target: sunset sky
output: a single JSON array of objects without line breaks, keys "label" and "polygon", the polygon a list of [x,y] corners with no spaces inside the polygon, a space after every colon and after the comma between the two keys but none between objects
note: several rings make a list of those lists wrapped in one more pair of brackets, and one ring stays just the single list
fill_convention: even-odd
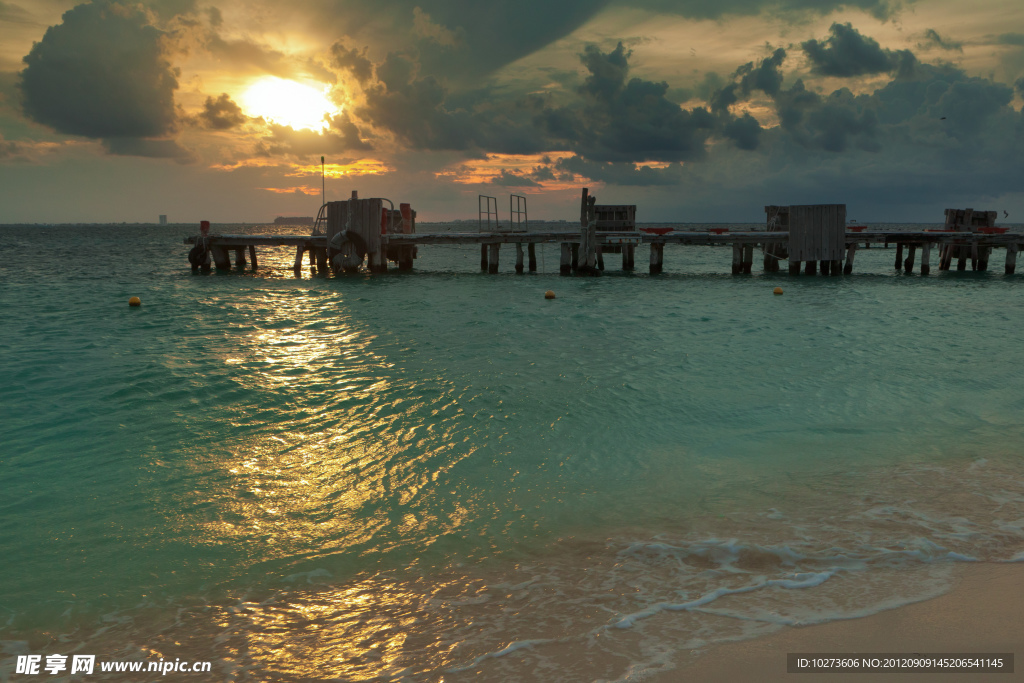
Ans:
[{"label": "sunset sky", "polygon": [[0,0],[0,223],[154,221],[271,221],[277,215],[313,215],[320,204],[320,155],[326,156],[327,200],[347,198],[351,191],[412,203],[422,220],[476,219],[477,194],[495,195],[504,221],[510,193],[525,194],[531,218],[576,219],[579,188],[588,186],[601,203],[637,203],[639,221],[761,221],[765,204],[847,203],[849,217],[863,221],[940,221],[945,207],[1009,211],[1009,222],[1024,222],[1024,3],[1019,0],[851,0],[515,0],[288,0],[155,0],[151,2]]}]

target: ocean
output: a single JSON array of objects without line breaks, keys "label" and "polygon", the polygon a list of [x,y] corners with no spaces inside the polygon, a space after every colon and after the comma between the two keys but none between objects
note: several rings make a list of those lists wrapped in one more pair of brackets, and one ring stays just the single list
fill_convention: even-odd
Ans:
[{"label": "ocean", "polygon": [[[1024,559],[1024,343],[1024,275],[1005,276],[999,251],[987,272],[900,274],[893,269],[894,249],[860,250],[851,277],[790,276],[785,272],[730,275],[731,249],[668,246],[663,275],[647,275],[647,248],[638,248],[635,273],[621,274],[614,254],[603,277],[559,277],[557,244],[539,248],[537,274],[516,275],[506,249],[499,275],[481,274],[478,247],[422,246],[413,273],[295,278],[290,248],[261,249],[259,271],[192,274],[183,240],[193,226],[0,226],[0,681],[30,680],[16,669],[28,656],[91,655],[100,661],[210,662],[209,673],[176,675],[187,680],[274,681],[637,681],[712,654],[716,644],[789,627],[866,615],[944,593],[965,564]],[[214,227],[214,232],[289,232],[282,226]],[[176,676],[142,672],[130,680],[171,680]],[[47,680],[90,680],[65,669]]]}]

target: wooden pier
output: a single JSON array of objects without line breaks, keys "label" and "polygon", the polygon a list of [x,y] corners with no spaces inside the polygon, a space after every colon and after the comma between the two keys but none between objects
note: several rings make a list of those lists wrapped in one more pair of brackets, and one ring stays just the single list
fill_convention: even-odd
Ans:
[{"label": "wooden pier", "polygon": [[636,245],[647,244],[650,248],[649,273],[663,272],[666,245],[724,247],[732,249],[732,274],[751,274],[755,251],[763,255],[764,272],[779,272],[781,262],[787,261],[789,274],[838,276],[852,273],[857,249],[895,245],[895,269],[911,274],[917,264],[921,275],[930,274],[932,251],[936,252],[938,270],[950,270],[955,259],[959,270],[987,271],[994,249],[1005,249],[1005,274],[1014,274],[1017,254],[1024,242],[1024,234],[994,227],[996,212],[947,209],[944,226],[913,232],[882,230],[847,225],[845,205],[766,206],[766,229],[740,232],[719,228],[702,231],[678,231],[670,229],[637,229],[634,205],[599,206],[584,188],[581,203],[581,225],[579,230],[415,233],[415,212],[405,203],[398,210],[385,208],[383,199],[358,199],[327,203],[323,234],[301,235],[249,235],[209,234],[205,221],[202,235],[186,238],[185,243],[195,245],[189,257],[194,269],[230,270],[232,251],[236,267],[257,267],[257,246],[295,246],[294,269],[301,269],[305,253],[317,274],[356,272],[365,264],[371,273],[387,272],[389,261],[402,270],[411,270],[420,245],[480,245],[482,272],[499,273],[502,245],[513,249],[516,273],[537,271],[536,244],[560,244],[560,274],[599,274],[606,268],[604,254],[620,253],[623,271],[633,271]]}]

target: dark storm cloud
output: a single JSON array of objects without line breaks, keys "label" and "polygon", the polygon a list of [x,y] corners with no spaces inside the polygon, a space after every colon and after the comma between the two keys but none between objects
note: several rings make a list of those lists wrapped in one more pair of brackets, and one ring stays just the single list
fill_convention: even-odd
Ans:
[{"label": "dark storm cloud", "polygon": [[537,120],[557,146],[552,149],[567,149],[591,161],[673,161],[699,159],[705,155],[705,145],[715,126],[715,119],[705,108],[683,109],[667,98],[668,84],[629,77],[628,52],[620,42],[612,52],[604,53],[595,46],[587,46],[580,59],[590,73],[578,90],[582,100],[579,105],[547,109],[539,113]]},{"label": "dark storm cloud", "polygon": [[610,7],[621,7],[675,15],[693,19],[721,19],[725,17],[783,13],[797,17],[827,15],[838,10],[862,10],[880,19],[888,19],[907,3],[900,0],[720,0],[579,0],[494,0],[484,3],[474,0],[379,0],[375,3],[336,0],[314,5],[315,21],[318,27],[331,26],[338,36],[372,44],[379,35],[391,36],[391,45],[399,44],[417,53],[422,75],[433,75],[454,89],[472,87],[479,79],[576,31],[599,13]]},{"label": "dark storm cloud", "polygon": [[173,94],[177,86],[176,74],[164,54],[160,31],[149,24],[146,14],[134,7],[106,1],[80,5],[65,13],[61,24],[49,28],[24,59],[25,68],[21,75],[24,112],[32,119],[63,133],[96,138],[139,138],[164,136],[174,130],[176,121]]},{"label": "dark storm cloud", "polygon": [[917,45],[922,48],[937,47],[949,51],[963,52],[963,43],[944,38],[933,29],[926,29],[924,33],[924,43]]},{"label": "dark storm cloud", "polygon": [[821,41],[812,39],[802,43],[801,47],[811,63],[813,73],[826,76],[848,77],[896,72],[909,73],[916,62],[914,55],[908,50],[893,51],[881,48],[877,41],[861,34],[850,24],[833,23],[830,29],[831,36]]},{"label": "dark storm cloud", "polygon": [[846,87],[824,97],[806,89],[802,81],[798,80],[790,89],[779,92],[775,100],[781,128],[797,143],[803,147],[820,149],[831,152],[842,152],[853,146],[869,151],[876,151],[880,148],[876,138],[878,132],[877,103],[869,96],[854,96]]},{"label": "dark storm cloud", "polygon": [[227,130],[242,124],[247,120],[240,107],[226,93],[222,93],[218,98],[207,97],[203,109],[196,117],[199,124],[214,130]]},{"label": "dark storm cloud", "polygon": [[1006,33],[996,36],[995,41],[996,44],[1018,46],[1024,46],[1024,33]]},{"label": "dark storm cloud", "polygon": [[506,169],[502,169],[500,175],[491,178],[488,183],[508,187],[539,187],[539,184],[530,178],[524,175],[520,175],[510,172]]},{"label": "dark storm cloud", "polygon": [[122,156],[132,156],[167,159],[172,159],[183,163],[194,161],[193,156],[186,150],[180,147],[173,139],[151,139],[132,137],[109,137],[103,139],[103,145],[110,154]]},{"label": "dark storm cloud", "polygon": [[434,76],[416,77],[417,66],[408,56],[389,53],[384,61],[376,67],[377,83],[365,89],[366,106],[357,112],[362,118],[390,131],[406,146],[421,149],[435,149],[462,150],[470,147],[475,136],[476,125],[469,113],[463,110],[448,111],[445,106],[447,90]]},{"label": "dark storm cloud", "polygon": [[361,85],[369,81],[373,75],[373,65],[366,55],[367,50],[364,46],[362,51],[347,48],[342,40],[331,45],[332,63],[335,67],[351,73]]},{"label": "dark storm cloud", "polygon": [[[590,161],[625,162],[694,160],[704,157],[707,139],[718,129],[745,147],[753,145],[760,128],[750,116],[736,123],[728,112],[714,116],[704,108],[683,109],[667,97],[668,84],[629,76],[629,51],[621,43],[608,53],[589,45],[579,57],[588,74],[565,104],[554,104],[550,97],[536,96],[496,98],[491,90],[464,91],[455,97],[433,76],[419,76],[419,66],[411,56],[392,53],[375,68],[376,80],[365,87],[366,105],[355,112],[361,119],[380,129],[387,130],[406,146],[417,149],[446,150],[480,149],[497,153],[522,154],[569,150]],[[746,82],[757,83],[761,73],[750,67]],[[766,81],[762,86],[774,90],[776,86]]]},{"label": "dark storm cloud", "polygon": [[678,184],[682,176],[682,165],[672,164],[664,168],[654,168],[644,165],[637,167],[634,163],[612,162],[595,162],[576,156],[560,159],[555,166],[565,173],[565,179],[572,181],[574,176],[580,176],[592,180],[620,186],[668,186]]},{"label": "dark storm cloud", "polygon": [[712,3],[705,0],[623,0],[620,4],[632,7],[638,7],[659,12],[675,14],[691,19],[718,19],[731,15],[749,16],[763,13],[778,14],[806,14],[827,15],[839,10],[862,10],[879,19],[888,19],[900,10],[906,3],[896,0],[848,0],[844,1],[830,0],[718,0]]},{"label": "dark storm cloud", "polygon": [[253,73],[270,74],[286,78],[294,75],[296,70],[294,63],[279,51],[246,38],[225,40],[215,32],[211,32],[205,36],[205,47],[215,59],[235,70],[244,69]]},{"label": "dark storm cloud", "polygon": [[329,128],[321,132],[304,129],[296,130],[290,127],[273,124],[269,126],[270,134],[257,145],[257,153],[266,156],[292,155],[299,156],[316,156],[324,154],[338,154],[351,151],[366,151],[372,149],[372,145],[362,139],[360,130],[351,119],[346,111],[331,119]]},{"label": "dark storm cloud", "polygon": [[607,5],[607,0],[494,0],[484,3],[474,0],[381,0],[371,3],[346,0],[317,4],[315,22],[333,27],[339,37],[358,38],[363,42],[374,42],[381,35],[391,36],[391,43],[417,53],[421,74],[444,78],[447,85],[458,88],[474,85],[480,78],[569,34],[598,13]]}]

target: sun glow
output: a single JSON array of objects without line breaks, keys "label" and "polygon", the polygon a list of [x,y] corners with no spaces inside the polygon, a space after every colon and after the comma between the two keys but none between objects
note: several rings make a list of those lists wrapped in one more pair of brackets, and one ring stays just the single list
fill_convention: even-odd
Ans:
[{"label": "sun glow", "polygon": [[328,125],[325,117],[337,113],[338,107],[327,98],[328,86],[318,89],[314,86],[275,77],[263,77],[253,83],[240,98],[241,105],[249,116],[260,117],[267,121],[297,129],[321,130]]}]

